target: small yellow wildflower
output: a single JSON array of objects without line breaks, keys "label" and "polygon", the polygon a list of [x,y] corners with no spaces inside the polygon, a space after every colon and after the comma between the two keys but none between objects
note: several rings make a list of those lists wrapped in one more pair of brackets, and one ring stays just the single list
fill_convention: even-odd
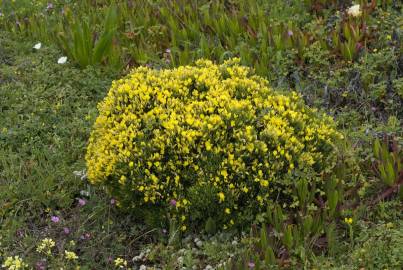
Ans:
[{"label": "small yellow wildflower", "polygon": [[49,238],[44,238],[41,242],[37,247],[36,251],[40,253],[47,254],[45,255],[49,255],[51,254],[51,250],[55,245],[55,241]]},{"label": "small yellow wildflower", "polygon": [[122,258],[119,257],[115,259],[114,262],[116,267],[123,268],[127,267],[127,261]]},{"label": "small yellow wildflower", "polygon": [[205,144],[206,150],[209,151],[211,150],[212,146],[210,142],[211,141],[206,141]]},{"label": "small yellow wildflower", "polygon": [[126,181],[126,178],[123,174],[120,178],[119,183],[122,185],[124,185]]},{"label": "small yellow wildflower", "polygon": [[17,270],[26,268],[28,265],[25,263],[23,261],[19,256],[10,257],[12,256],[9,257],[8,256],[2,265],[2,267],[8,270]]},{"label": "small yellow wildflower", "polygon": [[350,224],[354,223],[353,222],[353,219],[351,218],[346,218],[344,219],[345,223]]},{"label": "small yellow wildflower", "polygon": [[65,257],[68,261],[69,260],[73,261],[78,259],[78,257],[75,252],[71,251],[69,251],[65,250]]},{"label": "small yellow wildflower", "polygon": [[218,194],[219,200],[219,202],[223,202],[225,200],[225,196],[223,192],[219,192]]},{"label": "small yellow wildflower", "polygon": [[226,208],[225,211],[226,214],[230,214],[231,212],[232,211],[228,208]]},{"label": "small yellow wildflower", "polygon": [[269,185],[269,181],[267,180],[262,180],[261,179],[260,184],[262,187],[267,187]]}]

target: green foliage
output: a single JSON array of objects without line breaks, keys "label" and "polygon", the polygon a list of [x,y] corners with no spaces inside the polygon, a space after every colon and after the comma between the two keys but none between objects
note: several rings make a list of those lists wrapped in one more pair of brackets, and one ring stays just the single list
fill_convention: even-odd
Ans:
[{"label": "green foliage", "polygon": [[[201,269],[249,269],[254,265],[254,269],[401,269],[402,203],[398,198],[398,164],[394,148],[377,156],[373,149],[375,139],[386,135],[402,147],[403,88],[401,62],[401,2],[392,0],[358,1],[364,16],[352,18],[346,13],[353,1],[315,0],[166,1],[66,0],[47,1],[43,0],[0,0],[0,265],[19,259],[28,264],[28,269],[73,269],[76,265],[83,269],[115,269],[115,259],[127,260],[127,268],[176,269],[197,267]],[[250,234],[244,234],[251,229],[246,226],[220,233],[227,205],[218,203],[217,189],[197,186],[188,190],[187,196],[200,203],[188,205],[201,231],[182,233],[181,215],[175,216],[158,206],[126,211],[116,207],[116,200],[106,195],[104,189],[89,185],[86,179],[84,156],[91,127],[97,115],[96,105],[104,96],[113,78],[122,77],[131,66],[146,65],[158,69],[189,64],[200,58],[208,58],[220,63],[232,57],[241,57],[242,64],[253,67],[258,74],[268,78],[272,86],[288,92],[292,88],[301,93],[308,104],[329,111],[338,121],[338,127],[349,138],[337,146],[339,159],[333,170],[322,175],[313,182],[306,180],[317,174],[310,170],[283,180],[288,186],[280,196],[271,196],[270,208],[262,207]],[[242,207],[243,212],[236,215],[236,221],[245,224],[254,219],[257,207]],[[56,242],[49,256],[36,250],[46,237]],[[73,251],[79,258],[74,261],[67,260],[64,251]],[[56,64],[58,58],[66,54],[70,60],[64,65]],[[379,149],[395,145],[381,140]],[[31,48],[38,42],[42,43],[41,50]],[[59,222],[51,222],[51,216],[60,217]],[[82,66],[81,70],[72,67],[71,63]],[[118,70],[120,74],[113,74],[108,70]],[[270,182],[269,189],[278,185]],[[185,220],[191,222],[185,211]],[[225,194],[228,203],[232,198]]]},{"label": "green foliage", "polygon": [[92,23],[86,21],[86,19],[77,17],[72,14],[69,14],[67,20],[69,24],[65,26],[66,30],[58,35],[58,42],[66,53],[76,61],[82,67],[101,63],[108,59],[108,65],[114,65],[118,61],[120,56],[115,54],[118,53],[113,46],[114,37],[116,33],[118,25],[118,15],[116,6],[111,5],[106,12],[105,19],[103,26],[102,33],[98,34],[91,29]]},{"label": "green foliage", "polygon": [[403,239],[402,225],[401,221],[395,224],[391,223],[381,224],[377,225],[370,233],[364,233],[358,238],[361,243],[359,248],[355,249],[352,255],[353,263],[367,269],[380,269],[384,268],[397,269],[403,267],[403,261],[401,257],[403,250],[401,243]]},{"label": "green foliage", "polygon": [[[328,242],[329,252],[334,252],[335,246],[335,226],[333,214],[335,210],[331,208],[330,202],[327,207],[313,205],[313,190],[305,185],[306,194],[299,189],[305,184],[297,183],[295,186],[295,195],[299,196],[301,204],[299,208],[292,211],[284,211],[280,205],[275,205],[269,208],[266,216],[268,226],[264,225],[260,230],[260,235],[256,240],[256,245],[252,248],[257,251],[256,256],[250,259],[256,264],[262,265],[259,269],[271,269],[264,267],[273,266],[280,266],[291,259],[294,264],[307,266],[310,265],[309,259],[314,251],[324,248],[323,243]],[[245,256],[241,256],[241,260],[245,260]]]},{"label": "green foliage", "polygon": [[[45,45],[40,51],[32,51],[32,43],[20,39],[12,40],[7,32],[1,32],[0,37],[0,218],[0,266],[8,256],[20,256],[31,270],[39,263],[50,269],[72,267],[71,263],[64,258],[64,250],[73,251],[79,256],[78,262],[82,269],[96,268],[105,269],[114,267],[108,260],[108,256],[116,257],[125,255],[125,251],[132,250],[136,244],[129,244],[135,237],[144,242],[146,230],[137,224],[134,217],[116,212],[116,206],[109,204],[110,199],[101,190],[95,189],[87,183],[83,169],[85,165],[83,158],[90,128],[96,116],[96,105],[110,85],[113,75],[91,67],[81,70],[73,68],[68,64],[62,65],[56,64],[61,52]],[[47,237],[53,239],[57,245],[52,251],[51,258],[39,254],[36,249],[40,242]],[[58,216],[60,220],[57,224],[51,221],[51,216]],[[86,205],[80,206],[77,199],[85,199]],[[114,232],[128,230],[124,237]],[[68,228],[68,234],[63,228]]]},{"label": "green foliage", "polygon": [[403,176],[403,169],[402,165],[403,157],[403,152],[395,139],[390,140],[386,139],[382,144],[379,139],[376,139],[374,143],[373,148],[374,156],[376,160],[375,164],[377,172],[379,176],[386,185],[391,186],[395,185]]},{"label": "green foliage", "polygon": [[[339,109],[346,105],[364,115],[372,113],[379,117],[403,107],[399,81],[399,46],[401,39],[398,22],[401,3],[383,0],[359,2],[361,15],[356,17],[348,15],[350,1],[306,0],[268,1],[256,0],[228,1],[203,1],[192,2],[181,0],[174,2],[164,0],[152,1],[143,0],[135,1],[73,1],[59,0],[52,3],[51,9],[46,1],[3,1],[0,7],[0,26],[19,36],[24,35],[44,43],[55,43],[72,59],[81,66],[102,64],[119,71],[122,67],[147,64],[156,67],[172,67],[189,64],[200,58],[215,60],[220,62],[232,57],[240,57],[243,64],[254,67],[257,73],[268,78],[273,86],[286,89],[295,88],[318,105]],[[372,59],[374,54],[380,54],[383,60],[388,59],[382,66],[385,72],[375,71]],[[112,25],[105,27],[105,20],[115,7],[118,17]],[[311,61],[319,61],[324,67],[310,65]],[[392,55],[383,57],[383,53],[392,51]]]}]

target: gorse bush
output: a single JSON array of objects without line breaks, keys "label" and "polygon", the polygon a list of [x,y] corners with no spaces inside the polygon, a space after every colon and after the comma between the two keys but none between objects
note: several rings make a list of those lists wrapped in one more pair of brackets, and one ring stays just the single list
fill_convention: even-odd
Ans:
[{"label": "gorse bush", "polygon": [[139,67],[126,77],[114,82],[105,100],[99,104],[100,114],[96,121],[90,139],[86,157],[89,180],[94,184],[105,185],[122,206],[140,209],[169,209],[169,213],[181,222],[180,226],[184,230],[189,226],[201,225],[205,222],[217,224],[220,228],[251,221],[259,211],[264,211],[271,202],[277,201],[287,208],[299,203],[292,195],[292,188],[298,179],[304,179],[316,187],[319,192],[323,191],[324,181],[321,176],[331,171],[335,165],[337,157],[334,143],[343,136],[336,131],[333,119],[306,106],[300,96],[295,93],[281,94],[270,89],[267,80],[253,74],[253,69],[239,65],[239,59],[231,59],[220,66],[206,60],[198,60],[195,66],[183,66],[170,70],[156,70],[145,67]]}]

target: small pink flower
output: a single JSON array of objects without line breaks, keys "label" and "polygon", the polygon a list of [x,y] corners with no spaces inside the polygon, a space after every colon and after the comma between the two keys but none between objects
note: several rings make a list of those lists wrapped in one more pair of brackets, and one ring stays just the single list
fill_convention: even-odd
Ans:
[{"label": "small pink flower", "polygon": [[82,206],[86,205],[86,200],[81,198],[79,198],[78,201],[79,205]]},{"label": "small pink flower", "polygon": [[112,205],[115,205],[116,204],[116,200],[112,198],[110,201],[111,206]]},{"label": "small pink flower", "polygon": [[70,232],[70,229],[68,227],[64,227],[63,230],[63,231],[67,236]]},{"label": "small pink flower", "polygon": [[356,51],[359,51],[365,47],[359,42],[358,42],[355,47]]},{"label": "small pink flower", "polygon": [[51,216],[51,221],[55,223],[58,223],[60,220],[61,219],[57,216]]},{"label": "small pink flower", "polygon": [[175,199],[171,199],[173,200],[170,200],[170,205],[175,206],[176,206],[177,202]]},{"label": "small pink flower", "polygon": [[251,262],[248,263],[248,267],[252,269],[253,268],[255,267],[255,263],[251,261]]},{"label": "small pink flower", "polygon": [[91,235],[91,234],[87,232],[87,233],[84,234],[80,236],[81,241],[82,240],[85,240],[90,239]]},{"label": "small pink flower", "polygon": [[45,261],[41,260],[42,261],[38,261],[35,266],[36,268],[36,270],[46,270],[46,266]]}]

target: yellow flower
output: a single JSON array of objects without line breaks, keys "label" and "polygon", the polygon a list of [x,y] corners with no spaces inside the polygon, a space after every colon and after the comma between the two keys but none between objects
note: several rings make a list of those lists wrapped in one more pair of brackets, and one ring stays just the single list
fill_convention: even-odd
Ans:
[{"label": "yellow flower", "polygon": [[10,257],[12,256],[8,257],[7,257],[2,265],[2,267],[3,267],[8,270],[17,270],[26,268],[28,265],[25,263],[23,261],[19,256]]},{"label": "yellow flower", "polygon": [[267,187],[269,185],[269,181],[265,180],[260,180],[260,185],[263,187]]},{"label": "yellow flower", "polygon": [[211,150],[212,146],[210,142],[211,141],[206,141],[205,144],[206,150],[209,151]]},{"label": "yellow flower", "polygon": [[225,211],[226,214],[230,214],[231,212],[232,211],[228,208],[226,208]]},{"label": "yellow flower", "polygon": [[47,254],[45,255],[49,255],[51,254],[51,250],[55,245],[55,241],[50,238],[44,238],[41,242],[37,247],[36,251],[40,253]]},{"label": "yellow flower", "polygon": [[65,257],[67,260],[71,260],[73,261],[78,259],[78,257],[75,252],[71,251],[69,251],[65,250]]},{"label": "yellow flower", "polygon": [[127,267],[127,261],[122,258],[119,257],[115,259],[114,262],[116,267],[123,268]]},{"label": "yellow flower", "polygon": [[225,196],[223,192],[219,192],[218,194],[219,200],[219,202],[223,202],[225,200]]},{"label": "yellow flower", "polygon": [[119,183],[122,185],[124,185],[126,181],[126,178],[123,174],[120,178]]},{"label": "yellow flower", "polygon": [[354,223],[353,222],[353,219],[351,218],[346,218],[344,219],[345,223],[350,224]]}]

